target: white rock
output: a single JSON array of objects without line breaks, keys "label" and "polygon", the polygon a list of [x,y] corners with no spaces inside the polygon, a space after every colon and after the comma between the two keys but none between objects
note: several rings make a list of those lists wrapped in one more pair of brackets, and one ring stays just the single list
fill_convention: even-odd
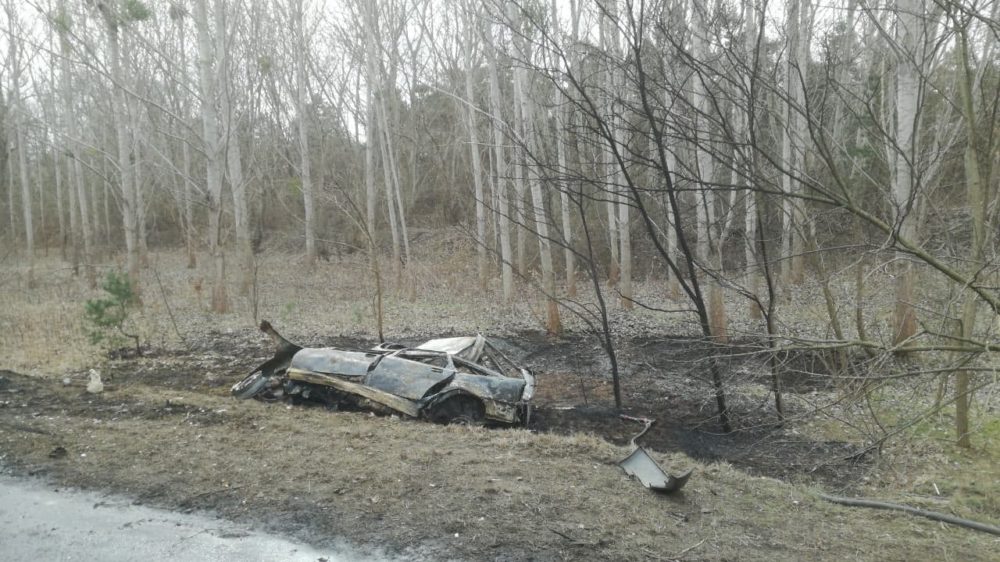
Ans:
[{"label": "white rock", "polygon": [[90,381],[88,382],[86,390],[90,393],[95,394],[103,392],[104,386],[101,380],[100,373],[94,369],[90,369],[89,373]]}]

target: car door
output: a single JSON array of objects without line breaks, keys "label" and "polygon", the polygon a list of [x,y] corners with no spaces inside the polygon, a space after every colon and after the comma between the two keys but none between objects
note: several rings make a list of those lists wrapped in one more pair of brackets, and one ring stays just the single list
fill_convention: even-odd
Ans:
[{"label": "car door", "polygon": [[428,363],[408,359],[398,356],[398,352],[383,356],[364,378],[364,385],[407,399],[418,400],[434,394],[449,384],[455,374],[454,364],[446,354],[442,354],[440,360]]}]

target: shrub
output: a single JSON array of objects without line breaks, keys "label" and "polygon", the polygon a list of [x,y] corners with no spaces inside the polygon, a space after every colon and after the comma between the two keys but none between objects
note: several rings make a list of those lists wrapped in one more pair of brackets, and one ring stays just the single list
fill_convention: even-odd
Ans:
[{"label": "shrub", "polygon": [[136,355],[141,355],[139,336],[126,332],[125,327],[131,310],[138,302],[129,277],[121,272],[109,271],[101,287],[106,294],[105,298],[90,299],[85,302],[85,318],[88,323],[86,330],[92,344],[96,345],[106,343],[113,348],[123,346],[126,337],[134,342]]}]

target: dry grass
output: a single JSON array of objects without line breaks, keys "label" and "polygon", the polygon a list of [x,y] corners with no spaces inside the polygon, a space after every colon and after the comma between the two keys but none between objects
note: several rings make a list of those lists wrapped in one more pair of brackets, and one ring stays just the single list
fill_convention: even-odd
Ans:
[{"label": "dry grass", "polygon": [[[328,532],[367,542],[386,540],[393,545],[421,544],[466,558],[525,558],[538,552],[551,559],[601,558],[618,560],[672,558],[685,550],[688,559],[988,559],[1000,546],[995,539],[898,515],[841,508],[814,501],[809,488],[750,477],[725,465],[701,465],[679,454],[656,456],[666,467],[697,467],[697,475],[681,497],[658,497],[625,480],[613,462],[628,452],[587,434],[566,437],[431,426],[385,418],[233,402],[220,394],[177,391],[171,399],[221,413],[224,423],[206,424],[176,416],[114,418],[87,410],[79,414],[2,411],[17,423],[51,432],[50,437],[0,428],[0,454],[28,466],[43,466],[57,477],[95,487],[109,487],[171,506],[213,507],[231,517],[257,519],[318,541]],[[238,295],[234,274],[230,288],[232,314],[209,314],[209,264],[187,271],[181,253],[153,254],[143,280],[143,308],[135,314],[135,327],[152,346],[175,349],[219,331],[243,334],[252,342],[257,318],[269,318],[298,340],[315,343],[337,335],[375,339],[370,305],[373,292],[364,255],[344,256],[305,273],[297,257],[270,253],[260,256],[256,299]],[[976,452],[962,452],[950,446],[950,419],[936,419],[891,443],[870,483],[869,494],[988,519],[1000,512],[1000,428],[996,397],[978,402]],[[483,292],[476,286],[473,254],[465,245],[438,242],[411,263],[406,279],[386,284],[386,334],[390,339],[478,331],[503,335],[544,328],[542,302],[529,290],[520,290],[517,302],[503,306],[496,283]],[[0,366],[19,372],[54,378],[108,361],[103,352],[85,341],[82,302],[97,295],[56,259],[36,261],[37,289],[27,290],[23,268],[0,267]],[[782,302],[782,330],[816,338],[828,337],[826,311],[816,287],[808,282]],[[698,333],[691,314],[612,309],[619,337]],[[889,342],[887,280],[872,277],[864,307],[873,338]],[[867,413],[845,407],[827,420],[797,427],[813,436],[857,439],[858,431],[843,424]],[[925,406],[932,397],[926,388],[903,388],[876,405],[886,418]],[[731,337],[763,334],[762,326],[732,294],[726,294]],[[853,277],[845,271],[834,282],[848,336],[853,338]],[[637,297],[660,308],[677,308],[660,281],[637,282]],[[164,402],[163,388],[129,388],[126,395],[147,410]],[[918,288],[932,311],[951,298],[932,282]],[[50,462],[45,455],[58,441],[77,454],[61,464]],[[579,320],[563,315],[569,330],[583,331]],[[606,399],[609,387],[602,384],[587,390]],[[814,406],[815,397],[803,397],[801,408]],[[985,332],[992,319],[982,316]],[[571,379],[576,373],[551,373]]]},{"label": "dry grass", "polygon": [[[697,474],[680,495],[659,497],[627,479],[614,463],[629,451],[588,435],[567,437],[461,427],[444,427],[368,415],[232,401],[209,394],[178,391],[168,394],[175,413],[167,412],[162,393],[138,388],[94,398],[67,390],[59,406],[0,410],[0,422],[8,429],[0,435],[0,449],[23,469],[44,468],[55,481],[115,489],[165,507],[212,508],[236,520],[253,521],[322,545],[325,536],[344,536],[356,542],[406,549],[416,558],[503,559],[569,559],[642,560],[675,558],[689,548],[685,558],[699,560],[988,559],[997,546],[995,538],[895,514],[837,507],[814,499],[811,489],[748,476],[723,464],[704,465],[678,454],[654,454],[658,462],[675,470],[694,467]],[[110,406],[127,397],[130,415],[119,408],[89,408],[65,404],[87,399]],[[64,461],[52,461],[46,454],[58,444],[71,452]]]}]

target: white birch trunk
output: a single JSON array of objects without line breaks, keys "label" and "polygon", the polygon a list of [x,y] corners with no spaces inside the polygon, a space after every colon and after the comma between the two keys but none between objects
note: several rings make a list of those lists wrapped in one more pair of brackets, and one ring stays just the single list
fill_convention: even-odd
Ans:
[{"label": "white birch trunk", "polygon": [[25,233],[26,255],[28,263],[28,281],[29,287],[34,286],[33,268],[35,255],[34,242],[33,207],[31,185],[29,178],[27,158],[27,148],[25,139],[23,122],[25,111],[21,104],[16,85],[12,98],[16,103],[15,107],[17,112],[15,119],[15,136],[17,149],[18,173],[21,190],[22,222]]},{"label": "white birch trunk", "polygon": [[486,288],[488,280],[488,271],[486,229],[486,214],[485,203],[483,199],[482,168],[476,118],[477,111],[473,81],[474,66],[473,61],[473,29],[476,23],[474,2],[468,2],[466,6],[468,17],[466,24],[465,37],[466,70],[465,75],[466,105],[467,120],[469,133],[475,203],[478,276],[480,287]]},{"label": "white birch trunk", "polygon": [[798,69],[800,4],[800,0],[786,0],[786,14],[785,27],[786,37],[784,87],[787,98],[784,108],[784,126],[782,132],[782,155],[781,162],[785,169],[782,179],[782,190],[785,195],[782,199],[782,232],[780,257],[782,279],[787,283],[791,283],[792,271],[792,259],[794,252],[792,240],[795,236],[794,207],[797,203],[792,199],[797,191],[797,183],[792,175],[799,172],[798,151],[795,145],[800,139],[795,138],[796,125],[799,118],[797,107],[801,105]]},{"label": "white birch trunk", "polygon": [[311,166],[311,157],[309,145],[308,125],[310,118],[308,114],[308,108],[309,98],[306,85],[306,66],[305,61],[307,54],[303,29],[304,25],[304,16],[302,4],[302,0],[295,0],[294,5],[292,26],[295,34],[295,62],[296,66],[295,77],[299,145],[300,151],[300,172],[304,205],[305,223],[306,257],[307,264],[311,266],[315,263],[317,255],[315,228],[315,210]]},{"label": "white birch trunk", "polygon": [[[546,330],[551,334],[559,334],[562,330],[555,289],[554,272],[548,228],[548,220],[545,212],[541,181],[536,166],[529,164],[527,168],[531,194],[533,215],[538,240],[542,274],[542,286],[546,295],[547,309]],[[523,66],[517,65],[514,70],[515,91],[520,93],[518,100],[521,110],[522,129],[524,133],[523,143],[528,154],[537,154],[539,149],[534,126],[534,113],[531,100],[526,94],[526,73]],[[528,52],[523,42],[515,39],[522,60],[528,61]],[[508,5],[511,22],[518,22],[517,8]]]},{"label": "white birch trunk", "polygon": [[[199,74],[203,139],[206,162],[206,181],[209,198],[209,246],[213,259],[213,286],[211,302],[212,310],[218,313],[228,312],[228,300],[225,282],[225,258],[221,238],[223,148],[221,144],[218,115],[215,104],[218,96],[216,83],[217,55],[214,51],[210,35],[208,15],[206,4],[209,0],[196,0],[194,14],[197,36],[199,59]],[[217,33],[225,30],[216,30]]]},{"label": "white birch trunk", "polygon": [[[615,92],[614,67],[610,59],[604,69],[604,90],[603,94],[604,110],[609,131],[609,137],[602,156],[606,203],[605,203],[608,227],[610,258],[608,273],[610,284],[617,285],[620,279],[620,248],[617,204],[618,200],[618,164],[614,157],[612,143],[616,142],[619,128],[614,112],[614,102],[613,97]],[[613,59],[616,51],[613,38],[618,34],[611,31],[616,24],[606,12],[616,13],[614,6],[615,0],[603,0],[605,8],[601,10],[600,37],[603,50]]]},{"label": "white birch trunk", "polygon": [[487,29],[486,36],[490,41],[489,50],[489,67],[491,118],[494,148],[496,193],[497,197],[496,220],[499,232],[501,253],[501,279],[504,302],[509,303],[513,296],[513,269],[508,196],[509,191],[507,173],[506,139],[503,129],[503,117],[496,47],[493,41],[493,29]]},{"label": "white birch trunk", "polygon": [[[560,197],[560,211],[563,234],[565,269],[565,282],[567,294],[571,299],[577,296],[573,227],[571,219],[570,208],[569,186],[564,180],[559,187]],[[556,135],[558,162],[560,174],[569,177],[567,150],[567,137],[570,133],[567,127],[574,123],[574,115],[573,106],[568,96],[563,96],[556,87],[554,97],[559,108],[555,110],[556,122]],[[571,13],[570,58],[569,64],[571,68],[566,70],[577,71],[578,62],[577,45],[579,30],[578,7],[574,6]],[[556,37],[561,41],[562,34],[559,25],[557,0],[552,0],[550,10]],[[553,53],[553,68],[559,68],[558,57]],[[560,44],[561,50],[566,51],[565,46]]]},{"label": "white birch trunk", "polygon": [[[913,178],[915,174],[914,166],[916,155],[916,123],[918,118],[920,57],[924,6],[922,0],[898,0],[896,10],[896,33],[895,38],[897,50],[895,104],[896,108],[895,137],[896,153],[892,181],[892,202],[896,211],[895,221],[901,237],[908,240],[916,240],[916,210]],[[899,344],[915,334],[917,326],[915,309],[913,305],[914,272],[906,252],[896,252],[900,265],[896,280],[895,299],[894,342]]]},{"label": "white birch trunk", "polygon": [[[711,142],[711,121],[708,116],[712,109],[708,99],[706,79],[700,72],[693,76],[693,101],[695,109],[695,145],[698,178],[700,186],[697,208],[697,257],[703,267],[710,267],[722,272],[721,233],[717,233],[715,210],[715,194],[713,185],[715,173],[715,158],[708,147]],[[725,342],[729,337],[722,288],[716,279],[708,278],[706,282],[708,286],[708,310],[711,335],[716,341]],[[710,61],[708,38],[707,6],[695,6],[693,10],[694,29],[692,36],[693,55],[697,61]],[[717,235],[717,243],[712,245]]]},{"label": "white birch trunk", "polygon": [[512,150],[514,165],[514,219],[516,235],[516,263],[518,275],[527,276],[526,253],[526,230],[527,220],[524,203],[526,178],[524,156],[524,147],[522,143],[524,138],[522,108],[519,100],[523,98],[520,81],[514,80],[514,129],[516,138],[522,140],[515,143]]},{"label": "white birch trunk", "polygon": [[231,79],[229,50],[227,43],[230,26],[226,20],[226,3],[221,0],[214,1],[215,38],[215,49],[218,68],[215,75],[219,78],[218,90],[221,132],[220,149],[225,155],[225,167],[233,200],[233,219],[236,237],[236,245],[237,265],[240,271],[239,293],[244,296],[249,294],[253,279],[253,259],[246,188],[243,172],[239,135],[238,119],[234,116],[231,92],[235,89]]},{"label": "white birch trunk", "polygon": [[369,87],[365,132],[365,167],[366,221],[365,228],[372,259],[378,259],[375,254],[377,246],[376,237],[376,212],[377,196],[375,176],[375,163],[374,144],[377,143],[374,95]]},{"label": "white birch trunk", "polygon": [[[707,146],[710,136],[708,131],[709,123],[707,115],[710,110],[705,83],[702,77],[696,74],[692,79],[692,99],[695,110],[694,131],[696,160],[699,185],[698,200],[696,206],[696,220],[697,236],[696,257],[703,267],[710,267],[710,259],[715,199],[712,183],[714,176],[714,158]],[[704,11],[707,7],[694,6],[693,21],[692,48],[695,59],[701,61],[707,61],[709,57],[707,38],[707,23]]]},{"label": "white birch trunk", "polygon": [[[742,112],[736,112],[741,115],[740,123],[741,129],[738,133],[738,139],[745,144],[747,153],[746,160],[743,164],[743,170],[747,184],[744,203],[744,251],[745,257],[744,284],[753,296],[758,294],[757,253],[757,203],[756,192],[752,184],[753,172],[750,152],[752,139],[751,130],[754,124],[750,121],[753,109],[749,106],[754,100],[748,97],[744,100],[745,106]],[[752,0],[743,0],[744,36],[744,49],[748,64],[752,66],[754,61],[760,54],[757,48],[758,30],[756,18],[757,14]],[[760,318],[762,314],[759,305],[750,298],[749,303],[751,317]],[[747,83],[747,92],[751,90],[752,83]],[[753,81],[757,77],[751,76],[748,80]]]},{"label": "white birch trunk", "polygon": [[[91,288],[97,288],[96,270],[94,263],[96,259],[96,237],[99,226],[97,202],[93,181],[88,194],[86,178],[83,170],[81,145],[75,139],[68,143],[72,168],[69,176],[72,188],[75,192],[83,243],[83,259],[87,279]],[[74,91],[72,85],[69,61],[70,45],[65,29],[60,34],[60,48],[62,55],[62,87],[64,94],[64,102],[68,115],[68,129],[71,133],[78,130]],[[66,0],[60,0],[62,4]]]},{"label": "white birch trunk", "polygon": [[378,143],[376,110],[377,82],[375,60],[377,53],[375,39],[375,23],[374,2],[363,6],[366,31],[365,59],[368,93],[365,132],[365,165],[366,173],[365,177],[366,197],[366,223],[365,227],[372,259],[377,260],[375,253],[377,248],[376,229],[376,214],[377,194],[375,176],[375,162],[374,145]]},{"label": "white birch trunk", "polygon": [[[192,194],[191,159],[189,141],[185,138],[181,138],[183,186],[183,208],[185,229],[184,233],[187,258],[187,269],[194,269],[197,264],[194,218]],[[184,17],[176,17],[180,49],[181,82],[186,86],[188,82],[187,77],[187,60],[186,29]],[[188,116],[188,104],[186,95],[179,94],[181,119],[186,123]]]},{"label": "white birch trunk", "polygon": [[117,162],[120,184],[122,221],[125,235],[127,271],[134,290],[138,291],[140,279],[139,272],[138,239],[138,213],[133,161],[134,155],[131,135],[128,130],[128,104],[124,84],[124,76],[121,61],[119,29],[121,24],[118,13],[109,13],[106,5],[98,3],[98,8],[105,21],[108,44],[108,60],[112,81],[112,111],[110,116],[115,130],[117,146]]}]

